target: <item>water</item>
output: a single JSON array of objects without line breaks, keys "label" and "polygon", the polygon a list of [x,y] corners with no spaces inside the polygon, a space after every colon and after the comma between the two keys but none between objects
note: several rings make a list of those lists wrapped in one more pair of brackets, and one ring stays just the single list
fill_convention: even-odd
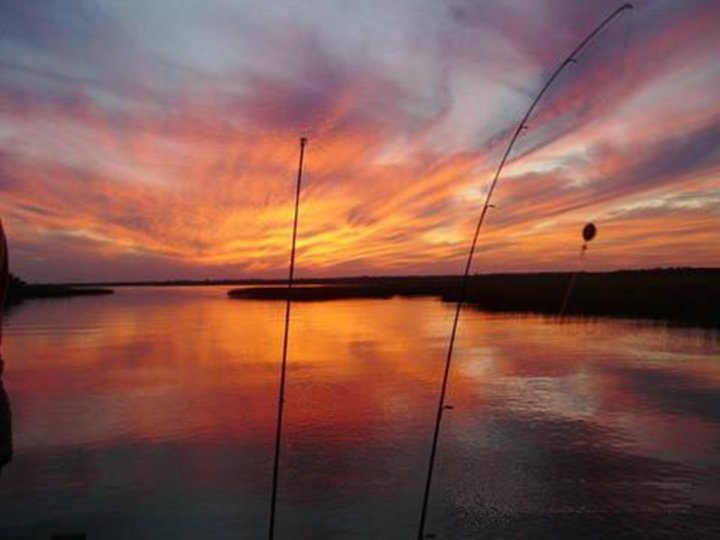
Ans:
[{"label": "water", "polygon": [[[227,300],[224,288],[120,288],[113,297],[28,302],[6,315],[4,328],[5,388],[11,405],[14,455],[0,477],[0,538],[47,538],[58,532],[87,532],[90,539],[141,538],[264,538],[268,506],[283,303]],[[439,538],[711,537],[720,534],[720,342],[718,333],[688,329],[673,329],[628,321],[576,321],[560,324],[544,317],[492,315],[469,309],[463,315],[448,399],[454,408],[445,415],[427,528]],[[453,307],[432,299],[394,299],[295,304],[294,308],[277,526],[278,538],[415,538],[439,382]]]}]

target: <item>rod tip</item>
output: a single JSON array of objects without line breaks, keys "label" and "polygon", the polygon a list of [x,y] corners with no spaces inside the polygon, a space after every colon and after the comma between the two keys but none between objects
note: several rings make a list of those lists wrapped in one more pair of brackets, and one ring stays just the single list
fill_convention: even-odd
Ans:
[{"label": "rod tip", "polygon": [[300,143],[303,147],[308,142],[308,138],[304,136],[301,136],[300,139]]}]

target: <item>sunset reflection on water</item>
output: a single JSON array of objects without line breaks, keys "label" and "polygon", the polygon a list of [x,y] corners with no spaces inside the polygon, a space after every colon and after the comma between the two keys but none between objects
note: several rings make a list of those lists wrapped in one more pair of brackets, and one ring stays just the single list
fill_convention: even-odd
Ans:
[{"label": "sunset reflection on water", "polygon": [[[120,288],[114,296],[23,304],[6,315],[4,331],[5,387],[11,403],[14,455],[0,477],[0,538],[22,538],[71,530],[88,532],[91,538],[262,538],[265,533],[284,304],[277,302],[228,300],[224,288]],[[672,533],[701,535],[718,527],[720,445],[720,338],[716,332],[609,320],[557,322],[547,318],[517,315],[491,315],[467,308],[462,319],[448,400],[454,406],[444,421],[427,530],[444,537],[640,534]],[[296,303],[293,314],[278,517],[279,538],[412,538],[416,527],[439,382],[453,307],[432,299],[399,299]]]}]

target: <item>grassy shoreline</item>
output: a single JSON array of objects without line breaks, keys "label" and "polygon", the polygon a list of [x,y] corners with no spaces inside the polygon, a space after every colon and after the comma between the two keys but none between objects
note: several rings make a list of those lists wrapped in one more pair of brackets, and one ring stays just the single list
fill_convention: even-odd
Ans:
[{"label": "grassy shoreline", "polygon": [[[697,326],[720,327],[720,269],[668,269],[579,274],[566,312],[571,315],[594,316],[609,316],[660,320]],[[542,273],[538,274],[498,274],[476,275],[471,277],[466,298],[468,304],[488,311],[511,312],[524,312],[557,315],[572,273]],[[296,301],[324,301],[358,298],[378,298],[428,296],[437,297],[446,302],[456,302],[459,296],[460,278],[456,276],[423,276],[419,277],[405,277],[349,278],[322,280],[300,280],[299,285],[324,285],[320,287],[296,287],[291,296]],[[232,289],[227,293],[233,299],[286,300],[287,288],[281,285]]]},{"label": "grassy shoreline", "polygon": [[82,287],[51,284],[29,284],[12,275],[5,300],[5,306],[11,306],[19,304],[26,300],[35,299],[60,298],[64,298],[80,296],[93,296],[114,294],[112,289],[93,287]]},{"label": "grassy shoreline", "polygon": [[[664,321],[675,324],[720,328],[720,268],[673,268],[669,269],[628,270],[579,274],[567,311],[568,315],[620,317]],[[566,272],[543,273],[481,274],[471,276],[466,299],[469,305],[488,311],[533,313],[557,316],[572,273]],[[327,301],[345,299],[408,297],[436,297],[445,302],[457,302],[461,280],[460,276],[363,276],[332,278],[300,278],[292,294],[295,301]],[[205,280],[201,281],[184,280],[164,281],[46,284],[27,284],[14,277],[6,304],[11,305],[27,299],[113,294],[109,287],[142,286],[156,287],[203,286],[244,286],[227,292],[231,298],[275,301],[287,299],[286,281],[282,279]]]}]

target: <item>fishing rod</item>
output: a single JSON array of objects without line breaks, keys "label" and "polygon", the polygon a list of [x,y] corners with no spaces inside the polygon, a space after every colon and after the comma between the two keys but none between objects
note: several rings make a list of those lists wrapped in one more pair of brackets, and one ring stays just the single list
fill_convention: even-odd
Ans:
[{"label": "fishing rod", "polygon": [[595,36],[626,10],[634,8],[632,4],[626,3],[614,11],[601,22],[597,27],[584,38],[560,64],[551,75],[534,99],[515,130],[505,151],[491,183],[474,232],[461,283],[460,292],[455,311],[446,358],[436,416],[435,425],[424,492],[417,539],[423,540],[428,505],[440,428],[444,410],[446,409],[445,401],[447,386],[456,336],[460,315],[466,296],[470,272],[479,234],[485,219],[488,209],[492,206],[490,202],[499,178],[514,145],[522,132],[528,128],[526,123],[543,96],[559,75],[568,66],[577,62],[576,55],[582,51]]},{"label": "fishing rod", "polygon": [[288,346],[291,308],[291,299],[294,280],[295,259],[302,175],[304,155],[307,137],[300,137],[300,151],[296,185],[294,213],[287,294],[284,324],[284,331],[280,377],[278,396],[276,429],[270,510],[268,529],[268,540],[274,540],[277,491],[282,432],[282,422],[283,418]]}]

